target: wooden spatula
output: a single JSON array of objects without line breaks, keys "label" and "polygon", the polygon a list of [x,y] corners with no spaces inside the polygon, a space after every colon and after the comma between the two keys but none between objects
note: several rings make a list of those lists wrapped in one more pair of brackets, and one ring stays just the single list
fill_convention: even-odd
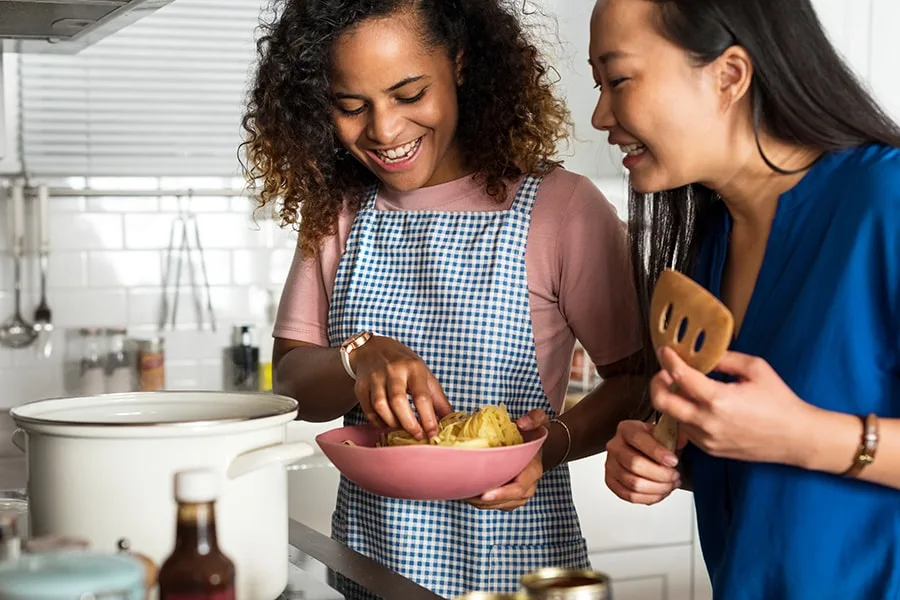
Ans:
[{"label": "wooden spatula", "polygon": [[[668,345],[691,367],[705,374],[709,373],[719,362],[731,343],[734,329],[733,314],[714,295],[692,280],[679,272],[667,269],[662,273],[654,290],[649,315],[651,339],[656,350]],[[678,423],[664,413],[654,428],[654,438],[670,450],[675,450],[678,436]]]}]

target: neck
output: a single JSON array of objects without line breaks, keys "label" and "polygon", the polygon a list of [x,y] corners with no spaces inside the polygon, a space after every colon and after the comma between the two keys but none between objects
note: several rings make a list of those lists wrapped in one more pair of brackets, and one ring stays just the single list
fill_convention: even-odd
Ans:
[{"label": "neck", "polygon": [[768,227],[773,220],[780,196],[794,187],[804,177],[812,163],[822,154],[819,150],[784,142],[760,134],[760,146],[771,163],[791,174],[784,174],[773,170],[762,157],[754,139],[741,150],[738,157],[730,160],[739,167],[730,170],[727,177],[704,183],[721,197],[736,224]]},{"label": "neck", "polygon": [[475,169],[469,167],[463,157],[462,153],[459,149],[458,144],[454,142],[448,149],[440,161],[431,177],[423,187],[430,187],[456,180],[473,173]]}]

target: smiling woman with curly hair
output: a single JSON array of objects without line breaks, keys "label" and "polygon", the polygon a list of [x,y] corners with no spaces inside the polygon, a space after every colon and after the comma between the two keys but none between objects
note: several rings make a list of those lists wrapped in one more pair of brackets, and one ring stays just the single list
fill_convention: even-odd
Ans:
[{"label": "smiling woman with curly hair", "polygon": [[281,19],[269,27],[259,43],[260,61],[244,125],[248,135],[245,146],[251,178],[262,183],[259,190],[263,203],[283,197],[282,220],[300,226],[302,247],[308,255],[314,254],[322,237],[334,233],[339,212],[346,206],[355,211],[363,200],[364,187],[377,181],[377,175],[345,152],[332,118],[335,107],[331,68],[333,42],[364,19],[388,17],[413,6],[423,16],[415,34],[429,48],[439,47],[450,58],[460,57],[459,116],[455,139],[466,168],[474,170],[489,196],[502,203],[508,181],[527,173],[538,173],[553,166],[557,143],[567,137],[569,121],[566,106],[553,94],[550,72],[514,15],[497,1],[411,0],[324,0],[284,2]]},{"label": "smiling woman with curly hair", "polygon": [[[549,69],[526,33],[514,4],[499,0],[287,0],[275,3],[275,21],[263,28],[256,79],[245,118],[247,168],[264,204],[280,202],[283,222],[299,226],[300,243],[284,289],[275,328],[275,390],[299,400],[299,419],[322,422],[344,416],[347,426],[367,423],[404,430],[421,441],[438,433],[438,420],[453,410],[472,412],[485,405],[504,404],[524,432],[546,426],[550,432],[540,452],[511,483],[464,501],[415,501],[377,497],[343,478],[332,525],[335,538],[446,597],[477,589],[515,591],[521,574],[543,566],[588,567],[587,553],[572,500],[567,461],[601,451],[632,407],[625,368],[640,346],[639,318],[629,272],[624,228],[615,211],[588,179],[563,170],[553,156],[569,125],[566,107],[555,95]],[[596,363],[605,383],[560,419],[576,336]],[[368,593],[346,580],[338,581],[347,598],[367,598]]]}]

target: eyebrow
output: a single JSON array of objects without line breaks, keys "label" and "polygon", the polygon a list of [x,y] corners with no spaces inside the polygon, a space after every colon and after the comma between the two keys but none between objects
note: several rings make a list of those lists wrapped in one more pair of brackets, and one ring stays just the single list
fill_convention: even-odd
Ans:
[{"label": "eyebrow", "polygon": [[[394,92],[410,84],[418,82],[425,79],[425,75],[418,75],[405,78],[389,87],[384,92],[389,93]],[[357,99],[364,100],[365,98],[359,95],[342,93],[335,93],[334,96],[338,99]]]},{"label": "eyebrow", "polygon": [[[626,52],[618,50],[613,50],[600,55],[597,60],[600,65],[605,65],[614,60],[618,60],[626,58],[631,55]],[[593,64],[591,60],[589,59],[588,63]]]}]

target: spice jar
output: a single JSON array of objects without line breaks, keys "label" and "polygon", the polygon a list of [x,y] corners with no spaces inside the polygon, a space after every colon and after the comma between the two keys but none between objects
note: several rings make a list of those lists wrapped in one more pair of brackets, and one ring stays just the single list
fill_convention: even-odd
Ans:
[{"label": "spice jar", "polygon": [[108,350],[106,360],[106,392],[111,393],[118,393],[134,391],[133,379],[133,373],[125,347],[126,332],[125,328],[111,328],[106,330],[107,346]]},{"label": "spice jar", "polygon": [[140,391],[158,391],[165,388],[165,365],[164,342],[163,338],[153,338],[148,340],[139,340],[138,345],[138,370]]},{"label": "spice jar", "polygon": [[103,331],[98,328],[85,327],[79,330],[80,350],[79,391],[82,395],[96,395],[106,393],[105,372],[103,361]]}]

